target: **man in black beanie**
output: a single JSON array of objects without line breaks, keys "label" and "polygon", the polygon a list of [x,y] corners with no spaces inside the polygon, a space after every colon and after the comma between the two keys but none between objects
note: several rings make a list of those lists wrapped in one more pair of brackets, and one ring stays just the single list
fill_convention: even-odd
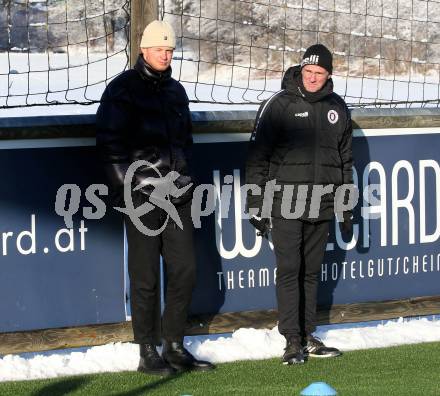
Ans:
[{"label": "man in black beanie", "polygon": [[[279,316],[279,331],[286,337],[286,345],[283,364],[304,363],[304,356],[331,357],[341,355],[337,349],[325,346],[313,333],[316,329],[316,311],[319,276],[328,236],[329,224],[334,215],[335,191],[339,185],[352,185],[352,128],[350,114],[343,99],[333,92],[332,71],[332,54],[323,44],[316,44],[306,49],[301,64],[287,69],[282,82],[282,89],[260,106],[251,140],[246,167],[246,183],[258,185],[262,190],[262,194],[254,196],[255,190],[248,194],[247,203],[252,223],[262,236],[267,236],[271,230],[277,266],[276,288]],[[338,220],[343,233],[351,233],[351,212],[347,211]],[[269,180],[276,180],[276,188],[272,189],[272,193],[267,194]],[[316,200],[314,191],[325,186],[324,192]],[[268,205],[269,196],[273,198],[273,203]],[[293,193],[286,194],[288,186]]]}]

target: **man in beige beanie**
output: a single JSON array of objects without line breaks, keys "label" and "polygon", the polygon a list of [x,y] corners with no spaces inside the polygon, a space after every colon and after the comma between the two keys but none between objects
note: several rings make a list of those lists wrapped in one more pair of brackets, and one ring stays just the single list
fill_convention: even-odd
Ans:
[{"label": "man in beige beanie", "polygon": [[[158,206],[139,217],[142,227],[136,227],[127,214],[124,218],[128,247],[128,269],[130,280],[131,311],[134,342],[140,344],[140,359],[138,371],[150,374],[166,375],[185,370],[208,370],[214,368],[213,364],[195,359],[183,346],[184,331],[195,279],[196,266],[193,242],[193,225],[191,217],[191,202],[194,183],[191,176],[189,163],[192,140],[189,101],[182,85],[171,77],[171,60],[176,43],[175,34],[171,25],[163,21],[153,21],[145,28],[140,45],[141,52],[133,69],[124,72],[110,83],[103,94],[97,114],[97,143],[107,174],[114,206],[130,206],[122,204],[125,174],[131,163],[138,160],[148,161],[148,166],[140,166],[135,172],[130,188],[132,203],[136,208],[147,203],[151,206],[150,195],[171,170],[180,175],[174,183],[185,193],[178,197],[168,197],[178,213],[183,227],[170,220],[165,210]],[[161,255],[167,277],[165,299],[166,303],[161,322],[160,293],[160,261]],[[163,346],[162,357],[157,353],[156,346],[162,341]],[[154,231],[163,230],[159,233],[145,233],[141,228]],[[156,187],[146,181],[155,178]],[[143,186],[134,192],[132,185]]]},{"label": "man in beige beanie", "polygon": [[140,45],[143,58],[148,65],[156,71],[163,72],[167,70],[170,66],[174,49],[176,45],[175,33],[171,25],[164,21],[159,21],[157,20],[150,23],[145,29],[143,33]]}]

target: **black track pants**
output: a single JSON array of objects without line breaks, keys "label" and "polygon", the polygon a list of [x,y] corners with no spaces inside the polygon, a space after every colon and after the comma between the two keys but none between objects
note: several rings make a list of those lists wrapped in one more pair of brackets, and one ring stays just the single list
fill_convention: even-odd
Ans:
[{"label": "black track pants", "polygon": [[298,220],[277,218],[273,220],[273,226],[272,235],[277,267],[276,288],[279,316],[279,332],[285,336],[307,336],[315,331],[317,296],[317,291],[320,271],[328,237],[329,222],[311,223]]},{"label": "black track pants", "polygon": [[[177,208],[183,225],[183,231],[174,222],[169,221],[163,232],[157,236],[146,236],[135,227],[127,216],[125,220],[128,248],[128,269],[130,280],[130,290],[132,321],[135,343],[157,343],[161,337],[173,341],[178,341],[183,338],[192,292],[195,282],[196,267],[193,240],[193,226],[191,218],[191,205],[189,203]],[[142,223],[151,230],[157,230],[163,225],[167,214],[162,210],[157,208],[141,217]],[[162,254],[167,279],[165,301],[165,307],[162,318],[162,335],[160,327],[160,258]]]}]

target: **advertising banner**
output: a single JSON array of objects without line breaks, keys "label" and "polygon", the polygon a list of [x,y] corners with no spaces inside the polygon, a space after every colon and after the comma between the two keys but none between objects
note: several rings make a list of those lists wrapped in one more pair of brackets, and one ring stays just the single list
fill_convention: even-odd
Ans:
[{"label": "advertising banner", "polygon": [[[359,188],[359,201],[354,212],[354,235],[350,241],[343,240],[337,224],[332,224],[321,273],[318,304],[326,307],[337,304],[379,301],[440,294],[440,152],[440,134],[420,128],[413,130],[357,130],[353,140],[354,178]],[[240,214],[244,209],[244,194],[240,194],[240,185],[244,184],[244,172],[247,142],[208,143],[196,145],[196,166],[200,183],[214,183],[217,196],[223,199],[213,215],[202,219],[202,227],[196,231],[198,236],[199,280],[192,305],[193,313],[231,312],[249,310],[272,309],[276,307],[275,293],[276,271],[272,242],[256,236],[254,228],[246,220],[242,221]]]},{"label": "advertising banner", "polygon": [[[83,142],[79,139],[69,142],[54,139],[53,141],[0,142],[0,172],[2,182],[0,186],[0,332],[40,329],[125,321],[124,278],[124,243],[122,222],[111,210],[100,220],[87,220],[83,215],[84,208],[93,207],[85,196],[87,188],[91,185],[104,182],[98,172],[97,157],[93,139]],[[78,213],[73,216],[72,228],[67,228],[62,217],[55,212],[55,201],[58,189],[64,184],[76,185],[78,194]],[[55,142],[55,147],[48,147]]]},{"label": "advertising banner", "polygon": [[[125,254],[123,225],[119,214],[101,200],[103,191],[95,187],[105,182],[99,168],[93,139],[58,139],[37,143],[3,143],[0,152],[1,192],[0,223],[0,332],[5,332],[117,322],[126,320],[128,308],[127,277],[124,262]],[[331,224],[326,253],[322,264],[318,303],[327,307],[338,304],[379,301],[440,294],[440,130],[414,129],[356,131],[353,141],[354,173],[361,197],[354,211],[354,232],[352,240],[344,240],[336,223]],[[256,236],[255,230],[243,216],[245,195],[241,190],[245,177],[244,170],[249,134],[223,135],[195,135],[194,166],[198,185],[205,185],[213,193],[201,202],[192,202],[201,209],[195,223],[198,271],[191,309],[191,314],[235,312],[275,308],[276,265],[271,241]],[[57,194],[65,194],[66,210],[73,207],[72,227],[68,227],[55,207]],[[207,199],[213,200],[213,207],[208,209]],[[105,217],[96,215],[104,209]]]}]

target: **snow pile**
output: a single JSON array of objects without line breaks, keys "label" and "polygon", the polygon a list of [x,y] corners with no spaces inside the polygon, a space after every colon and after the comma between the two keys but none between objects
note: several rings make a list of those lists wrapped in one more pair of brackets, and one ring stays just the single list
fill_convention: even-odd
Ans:
[{"label": "snow pile", "polygon": [[[138,362],[138,346],[130,343],[111,343],[106,345],[73,351],[55,351],[39,354],[7,355],[0,359],[0,381],[37,379],[79,374],[87,374],[103,372],[112,372],[128,370],[136,370]],[[382,323],[367,324],[333,325],[319,327],[315,334],[327,344],[345,351],[424,342],[440,341],[440,320],[430,320],[426,318],[407,320],[401,319]],[[261,330],[245,328],[238,330],[231,334],[221,336],[217,335],[190,337],[185,337],[185,345],[196,357],[217,363],[244,360],[268,359],[281,356],[285,345],[284,339],[276,327],[270,330]]]},{"label": "snow pile", "polygon": [[[327,345],[335,347],[343,351],[385,347],[415,343],[440,341],[440,320],[416,319],[410,320],[401,318],[396,321],[389,321],[372,326],[365,323],[360,324],[320,326],[314,334],[320,338]],[[247,360],[266,359],[281,356],[285,345],[285,340],[276,327],[271,330],[241,329],[237,330],[230,337],[222,337],[215,340],[199,340],[195,337],[189,337],[185,344],[193,354],[201,358],[215,362],[228,362],[238,360]]]},{"label": "snow pile", "polygon": [[7,355],[0,359],[0,381],[52,378],[55,377],[88,373],[113,372],[128,370],[136,370],[138,359],[138,346],[130,343],[111,343],[106,345],[89,348],[84,351],[59,351],[36,354],[28,354],[28,358],[16,355]]}]

